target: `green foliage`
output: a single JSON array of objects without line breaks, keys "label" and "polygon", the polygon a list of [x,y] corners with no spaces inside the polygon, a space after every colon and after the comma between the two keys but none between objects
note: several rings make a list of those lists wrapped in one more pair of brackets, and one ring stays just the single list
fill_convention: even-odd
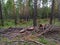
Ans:
[{"label": "green foliage", "polygon": [[[13,19],[11,20],[7,20],[4,22],[4,26],[2,27],[1,25],[0,28],[4,28],[15,27],[15,26],[18,27],[23,27],[32,26],[33,23],[32,20],[31,20],[27,22],[25,21],[26,22],[22,21],[24,22],[20,22],[16,25],[14,24],[14,20]],[[19,21],[19,20],[18,19],[18,21]]]},{"label": "green foliage", "polygon": [[43,7],[45,8],[38,9],[38,18],[48,18],[51,11],[52,10],[48,7]]},{"label": "green foliage", "polygon": [[[3,11],[4,15],[4,19],[5,17],[7,19],[12,17],[13,18],[14,18],[13,14],[14,16],[13,11],[14,8],[13,7],[14,2],[13,4],[13,0],[7,0],[6,5],[3,1],[3,7],[4,13]],[[48,16],[50,12],[50,8],[46,6],[43,7],[38,9],[37,8],[38,14],[38,18],[44,17],[43,18]],[[17,15],[21,15],[19,14],[20,12],[19,13],[20,10],[20,9],[24,7],[23,4],[24,6],[23,0],[17,0],[15,4],[16,6],[16,15]],[[30,0],[29,1],[28,5],[29,4],[30,13],[29,14],[32,19],[33,13],[33,2],[34,1]],[[48,3],[48,0],[42,0],[42,3],[43,1],[42,5],[45,4],[43,5],[48,5],[45,3]],[[18,16],[18,17],[19,17],[20,16]],[[40,0],[40,1],[41,1],[41,0]]]},{"label": "green foliage", "polygon": [[42,3],[45,4],[49,1],[47,0],[42,0]]},{"label": "green foliage", "polygon": [[[13,19],[11,20],[7,20],[4,22],[4,26],[2,27],[1,25],[0,28],[4,28],[13,27],[17,26],[15,27],[23,27],[32,26],[33,24],[33,20],[31,18],[31,20],[27,22],[25,21],[26,22],[22,21],[24,22],[20,22],[16,25],[14,24],[14,20]],[[48,24],[49,23],[49,19],[38,19],[38,23],[36,24]],[[55,19],[55,23],[53,19],[53,24],[59,26],[60,26],[60,23],[58,19]],[[18,21],[19,21],[19,20],[18,19]]]},{"label": "green foliage", "polygon": [[47,44],[48,42],[44,37],[40,37],[39,39],[39,43],[40,42],[44,44]]}]

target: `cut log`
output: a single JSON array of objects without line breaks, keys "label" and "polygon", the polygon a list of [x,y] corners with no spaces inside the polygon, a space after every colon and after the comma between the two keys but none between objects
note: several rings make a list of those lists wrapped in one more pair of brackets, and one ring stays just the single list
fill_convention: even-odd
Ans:
[{"label": "cut log", "polygon": [[31,27],[26,30],[28,31],[33,31],[34,29],[34,27]]},{"label": "cut log", "polygon": [[23,29],[19,32],[22,33],[23,33],[27,30]]},{"label": "cut log", "polygon": [[22,33],[23,33],[28,30],[33,30],[33,28],[29,27],[23,29],[19,32]]}]

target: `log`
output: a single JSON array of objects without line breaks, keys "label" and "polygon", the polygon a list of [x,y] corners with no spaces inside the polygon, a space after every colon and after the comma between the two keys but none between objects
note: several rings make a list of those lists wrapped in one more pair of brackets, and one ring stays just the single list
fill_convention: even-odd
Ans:
[{"label": "log", "polygon": [[34,27],[31,27],[26,30],[28,31],[33,31],[34,29]]},{"label": "log", "polygon": [[33,40],[29,40],[28,42],[33,42],[38,45],[45,45],[37,41]]},{"label": "log", "polygon": [[23,29],[19,32],[22,33],[23,33],[27,30],[25,29]]},{"label": "log", "polygon": [[[46,29],[42,32],[40,34],[36,34],[36,36],[40,36],[45,33],[52,30],[53,28],[52,24],[51,26],[50,24],[49,28]],[[51,29],[50,30],[50,28],[51,28]]]},{"label": "log", "polygon": [[33,27],[28,27],[23,29],[19,32],[21,33],[24,33],[26,31],[31,31],[35,28]]}]

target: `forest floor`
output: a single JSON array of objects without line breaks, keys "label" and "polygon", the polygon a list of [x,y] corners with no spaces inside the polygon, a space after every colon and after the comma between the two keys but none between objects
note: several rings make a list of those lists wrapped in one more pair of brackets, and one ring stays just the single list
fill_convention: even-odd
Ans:
[{"label": "forest floor", "polygon": [[[41,44],[44,45],[42,44],[47,45],[60,45],[60,27],[59,26],[55,26],[53,30],[43,34],[44,35],[42,35],[38,37],[35,35],[37,33],[34,31],[26,31],[22,33],[19,32],[24,28],[11,28],[11,27],[7,29],[1,29],[0,32],[0,41],[1,39],[0,44],[3,45],[4,45],[3,42],[7,42],[18,41],[22,40],[29,41],[34,41],[32,42],[37,41],[36,43],[43,43]],[[26,45],[28,45],[27,43]],[[22,45],[22,44],[21,43],[21,45]],[[32,44],[31,43],[31,45],[32,45]],[[34,44],[33,43],[33,45],[34,45]],[[37,45],[38,44],[36,44],[36,45]]]},{"label": "forest floor", "polygon": [[[0,24],[0,30],[1,28],[9,28],[9,27],[28,27],[28,26],[32,26],[33,25],[33,20],[31,19],[29,21],[22,20],[21,21],[19,20],[17,21],[17,25],[16,26],[13,19],[8,19],[4,21],[4,26],[1,26],[1,24]],[[49,24],[49,19],[37,19],[37,25],[39,25],[39,24]],[[57,26],[60,26],[60,21],[58,19],[53,20],[53,25],[57,25]],[[0,22],[1,23],[1,22]]]}]

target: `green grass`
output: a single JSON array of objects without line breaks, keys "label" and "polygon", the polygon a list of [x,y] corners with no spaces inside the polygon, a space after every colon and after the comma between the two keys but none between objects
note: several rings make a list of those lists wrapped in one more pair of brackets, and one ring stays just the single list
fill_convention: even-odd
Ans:
[{"label": "green grass", "polygon": [[2,42],[11,41],[9,39],[1,35],[0,36],[0,42]]},{"label": "green grass", "polygon": [[38,41],[41,43],[46,44],[48,43],[48,39],[47,41],[44,37],[40,37]]},{"label": "green grass", "polygon": [[13,20],[8,21],[10,20],[8,20],[4,22],[4,26],[0,26],[0,28],[4,28],[13,27],[23,27],[32,26],[33,22],[32,24],[32,20],[31,20],[27,22],[20,22],[16,25],[15,25]]},{"label": "green grass", "polygon": [[[33,24],[33,20],[31,20],[27,22],[23,21],[24,22],[18,22],[18,24],[16,25],[14,24],[14,20],[8,20],[4,21],[4,26],[2,27],[1,25],[0,28],[4,28],[13,27],[23,27],[32,26]],[[49,22],[49,18],[48,20],[46,19],[38,19],[38,24],[48,24]],[[60,26],[60,22],[56,19],[55,20],[55,24],[53,20],[53,25],[55,25]]]},{"label": "green grass", "polygon": [[42,36],[43,37],[39,37],[38,40],[40,43],[47,45],[56,45],[56,42],[54,41],[50,41],[48,40]]}]

